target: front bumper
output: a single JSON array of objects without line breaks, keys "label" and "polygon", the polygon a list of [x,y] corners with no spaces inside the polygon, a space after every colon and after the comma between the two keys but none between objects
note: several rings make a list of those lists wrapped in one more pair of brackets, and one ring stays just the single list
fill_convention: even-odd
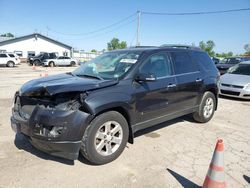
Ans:
[{"label": "front bumper", "polygon": [[21,133],[29,137],[31,144],[40,150],[55,156],[57,156],[68,159],[73,160],[78,158],[81,141],[85,129],[92,119],[91,115],[84,112],[78,111],[67,111],[55,109],[48,109],[44,107],[36,106],[31,115],[29,119],[25,119],[21,116],[19,112],[13,109],[13,113],[11,119],[11,126],[14,131],[18,133]]},{"label": "front bumper", "polygon": [[231,87],[220,86],[219,93],[221,95],[232,97],[244,99],[250,99],[250,91],[243,88],[242,89]]}]

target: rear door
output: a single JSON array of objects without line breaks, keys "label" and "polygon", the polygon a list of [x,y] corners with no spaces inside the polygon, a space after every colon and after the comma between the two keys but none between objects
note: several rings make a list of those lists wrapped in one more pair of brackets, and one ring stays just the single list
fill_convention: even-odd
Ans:
[{"label": "rear door", "polygon": [[171,55],[173,63],[174,70],[176,77],[177,83],[177,87],[176,98],[178,99],[178,103],[177,101],[179,111],[187,110],[194,107],[198,105],[198,100],[200,96],[200,94],[202,90],[203,81],[203,77],[201,73],[199,65],[192,61],[188,51],[184,50],[183,51],[179,51],[171,52]]},{"label": "rear door", "polygon": [[138,73],[141,74],[152,74],[156,77],[156,81],[140,82],[141,83],[136,82],[134,83],[135,95],[135,106],[138,118],[138,122],[154,121],[154,119],[158,119],[172,112],[174,106],[173,102],[175,98],[176,80],[174,75],[173,77],[173,71],[170,59],[167,53],[162,52],[158,52],[148,57],[142,64],[139,68]]},{"label": "rear door", "polygon": [[58,58],[56,62],[56,65],[60,65],[59,66],[63,65],[64,61],[64,57],[62,56],[58,57]]},{"label": "rear door", "polygon": [[64,57],[65,59],[64,60],[64,64],[65,66],[70,65],[70,63],[71,59],[68,57]]}]

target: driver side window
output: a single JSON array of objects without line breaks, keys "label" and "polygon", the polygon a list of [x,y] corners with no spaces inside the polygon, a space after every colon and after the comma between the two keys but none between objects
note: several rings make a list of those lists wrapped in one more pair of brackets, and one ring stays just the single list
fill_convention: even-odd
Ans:
[{"label": "driver side window", "polygon": [[170,60],[169,60],[168,56],[163,53],[156,53],[158,54],[151,55],[141,67],[140,69],[139,67],[139,73],[142,74],[151,74],[158,78],[164,77],[172,75]]}]

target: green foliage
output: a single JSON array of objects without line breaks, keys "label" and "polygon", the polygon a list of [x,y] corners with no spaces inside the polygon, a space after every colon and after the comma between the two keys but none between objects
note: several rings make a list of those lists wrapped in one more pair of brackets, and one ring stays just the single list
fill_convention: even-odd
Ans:
[{"label": "green foliage", "polygon": [[6,34],[1,34],[0,36],[5,37],[13,37],[15,36],[11,33],[4,33]]},{"label": "green foliage", "polygon": [[245,43],[244,48],[246,52],[245,51],[244,55],[249,56],[250,56],[250,44],[246,44]]},{"label": "green foliage", "polygon": [[216,57],[227,58],[225,57],[230,57],[234,56],[233,52],[223,53],[225,52],[221,53],[217,53],[216,54],[215,53]]},{"label": "green foliage", "polygon": [[96,53],[98,51],[96,49],[92,49],[91,51],[92,53]]},{"label": "green foliage", "polygon": [[211,57],[215,56],[215,51],[214,53],[213,49],[215,46],[215,45],[214,41],[210,40],[206,41],[208,42],[200,41],[199,46],[199,47],[208,53]]},{"label": "green foliage", "polygon": [[114,38],[108,43],[107,44],[107,48],[109,51],[117,49],[123,49],[127,47],[127,43],[125,41],[121,41],[121,43],[118,38]]}]

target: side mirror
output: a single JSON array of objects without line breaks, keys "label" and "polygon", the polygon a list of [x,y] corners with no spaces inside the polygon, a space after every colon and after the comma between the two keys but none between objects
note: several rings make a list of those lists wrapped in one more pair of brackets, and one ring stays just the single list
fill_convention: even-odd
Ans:
[{"label": "side mirror", "polygon": [[146,82],[156,81],[156,79],[155,75],[151,74],[138,74],[135,78],[135,80],[141,82],[139,81]]}]

